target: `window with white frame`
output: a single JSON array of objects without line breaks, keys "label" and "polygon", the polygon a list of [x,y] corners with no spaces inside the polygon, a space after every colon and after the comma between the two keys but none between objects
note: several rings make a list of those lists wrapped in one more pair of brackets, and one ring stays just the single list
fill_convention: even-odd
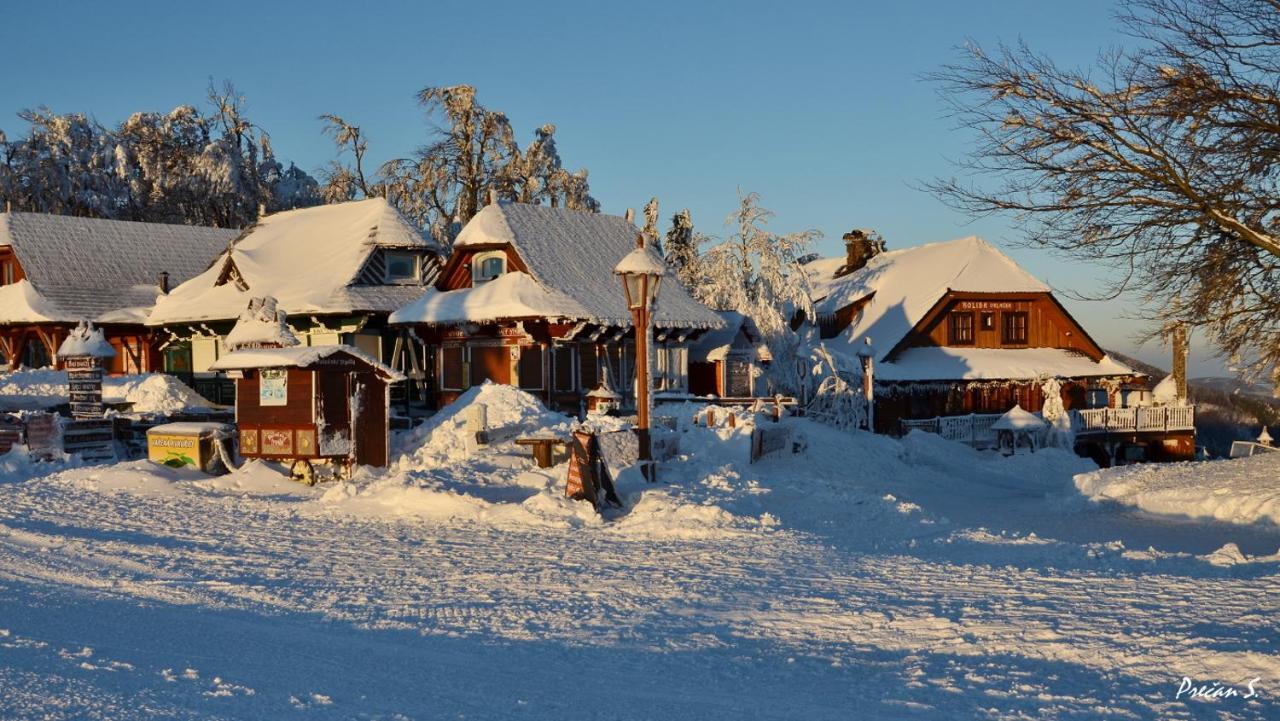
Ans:
[{"label": "window with white frame", "polygon": [[491,251],[475,255],[471,261],[473,286],[495,279],[506,272],[506,254],[501,251]]},{"label": "window with white frame", "polygon": [[420,277],[420,258],[418,254],[410,251],[386,251],[384,255],[385,265],[385,280],[389,283],[410,283],[418,281]]},{"label": "window with white frame", "polygon": [[674,392],[687,390],[687,349],[682,347],[660,347],[655,351],[654,384],[655,390],[668,391]]}]

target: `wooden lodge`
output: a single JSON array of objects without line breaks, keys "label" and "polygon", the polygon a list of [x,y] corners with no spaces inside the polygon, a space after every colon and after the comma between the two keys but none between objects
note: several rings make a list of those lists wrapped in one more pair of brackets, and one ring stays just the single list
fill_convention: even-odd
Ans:
[{"label": "wooden lodge", "polygon": [[[517,386],[539,397],[550,407],[573,413],[585,412],[588,393],[605,386],[618,390],[624,407],[634,402],[635,340],[620,283],[611,270],[635,245],[638,231],[629,219],[544,206],[499,202],[486,206],[461,231],[433,289],[391,315],[390,324],[411,328],[428,350],[427,371],[436,404],[447,404],[468,388],[488,381]],[[721,318],[694,299],[674,278],[663,283],[654,318],[654,388],[660,397],[687,397],[689,390],[689,345],[702,331],[722,326]]]},{"label": "wooden lodge", "polygon": [[[975,415],[998,416],[1017,405],[1033,413],[1044,408],[1046,391],[1059,395],[1063,406],[1082,426],[1082,452],[1115,460],[1144,456],[1153,459],[1190,458],[1194,453],[1194,429],[1185,412],[1170,413],[1132,410],[1152,403],[1146,376],[1109,357],[1043,284],[990,244],[976,237],[885,252],[882,241],[866,230],[846,234],[846,256],[813,261],[806,265],[815,294],[815,322],[830,348],[843,356],[849,371],[861,373],[859,352],[869,347],[874,360],[875,430],[896,435],[917,421]],[[1100,429],[1093,417],[1097,409],[1128,410],[1135,424]],[[1136,421],[1139,415],[1149,420],[1144,426]]]},{"label": "wooden lodge", "polygon": [[690,350],[689,373],[689,392],[696,396],[715,396],[721,398],[749,398],[761,396],[766,392],[762,378],[765,370],[772,361],[770,352],[754,322],[749,317],[734,311],[717,311],[724,324],[722,328],[708,331],[696,340]]},{"label": "wooden lodge", "polygon": [[0,362],[9,368],[58,366],[56,351],[73,328],[81,321],[92,321],[116,351],[107,370],[114,374],[151,372],[163,369],[162,350],[166,337],[144,324],[149,311],[171,286],[199,274],[239,231],[225,229],[83,218],[43,214],[0,212]]},{"label": "wooden lodge", "polygon": [[204,262],[206,269],[162,298],[146,321],[152,331],[164,337],[164,370],[182,377],[204,396],[217,402],[232,403],[233,385],[214,365],[227,352],[226,337],[250,297],[273,296],[288,316],[288,322],[303,346],[346,345],[356,347],[375,360],[406,368],[419,365],[423,350],[386,327],[388,313],[419,297],[438,269],[437,247],[383,198],[369,199],[286,211],[265,216]]}]

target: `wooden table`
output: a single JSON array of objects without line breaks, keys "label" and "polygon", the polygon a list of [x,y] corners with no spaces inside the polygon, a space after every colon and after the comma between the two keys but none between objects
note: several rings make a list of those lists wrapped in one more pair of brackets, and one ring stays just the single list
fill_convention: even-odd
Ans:
[{"label": "wooden table", "polygon": [[553,465],[552,459],[555,446],[567,445],[567,440],[555,437],[528,437],[515,439],[515,444],[531,447],[533,458],[538,468],[548,468]]}]

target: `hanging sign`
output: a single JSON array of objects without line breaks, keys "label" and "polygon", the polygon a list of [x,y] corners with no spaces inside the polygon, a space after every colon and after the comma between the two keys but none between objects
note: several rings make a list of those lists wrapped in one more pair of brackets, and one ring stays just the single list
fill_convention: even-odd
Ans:
[{"label": "hanging sign", "polygon": [[259,376],[259,406],[287,406],[287,369],[261,369]]}]

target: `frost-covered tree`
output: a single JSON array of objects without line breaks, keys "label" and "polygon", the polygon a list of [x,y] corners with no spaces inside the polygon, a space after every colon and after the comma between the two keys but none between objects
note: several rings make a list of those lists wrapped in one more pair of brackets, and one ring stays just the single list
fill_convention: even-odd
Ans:
[{"label": "frost-covered tree", "polygon": [[766,228],[773,213],[760,205],[760,199],[757,193],[739,194],[739,206],[725,221],[734,229],[727,240],[707,250],[699,260],[699,280],[693,289],[698,298],[715,309],[740,311],[754,320],[775,358],[784,362],[774,363],[781,371],[774,374],[775,384],[783,390],[794,391],[795,380],[789,360],[796,357],[799,339],[789,326],[789,320],[797,309],[812,313],[808,280],[798,261],[813,242],[823,236],[817,229],[777,235]]},{"label": "frost-covered tree", "polygon": [[666,262],[673,268],[680,281],[688,288],[696,288],[702,284],[699,247],[708,240],[705,236],[695,231],[690,211],[686,208],[671,217],[671,228],[667,231],[664,245]]},{"label": "frost-covered tree", "polygon": [[247,119],[243,98],[228,84],[219,89],[209,87],[210,111],[207,116],[191,105],[182,105],[167,113],[143,112],[134,114],[114,128],[107,128],[79,113],[59,115],[43,108],[19,113],[29,128],[24,138],[0,138],[0,202],[10,202],[15,210],[144,221],[243,227],[256,219],[260,205],[271,211],[320,203],[317,183],[294,165],[286,168],[275,157],[267,133]]},{"label": "frost-covered tree", "polygon": [[357,128],[335,115],[322,116],[340,151],[352,154],[354,166],[335,163],[326,174],[325,195],[331,202],[361,195],[384,195],[419,226],[431,228],[436,238],[449,243],[459,229],[482,208],[491,194],[504,200],[545,204],[598,213],[600,204],[590,195],[586,169],[573,172],[564,169],[555,141],[555,125],[539,126],[531,143],[521,151],[506,115],[477,103],[473,86],[425,87],[417,97],[434,127],[431,141],[411,156],[393,159],[381,165],[373,182],[364,180],[363,162],[367,141]]},{"label": "frost-covered tree", "polygon": [[955,206],[975,214],[1008,213],[1024,226],[1029,243],[1121,269],[1108,291],[1113,295],[1132,288],[1145,302],[1154,337],[1173,321],[1202,328],[1225,354],[1257,374],[1269,369],[1280,393],[1280,4],[1277,0],[1129,0],[1123,4],[1122,28],[1137,40],[1135,49],[1105,54],[1093,70],[1067,69],[1021,45],[988,50],[969,45],[962,61],[936,75],[963,126],[973,131],[978,143],[962,164],[974,180],[938,180],[930,188]]}]

